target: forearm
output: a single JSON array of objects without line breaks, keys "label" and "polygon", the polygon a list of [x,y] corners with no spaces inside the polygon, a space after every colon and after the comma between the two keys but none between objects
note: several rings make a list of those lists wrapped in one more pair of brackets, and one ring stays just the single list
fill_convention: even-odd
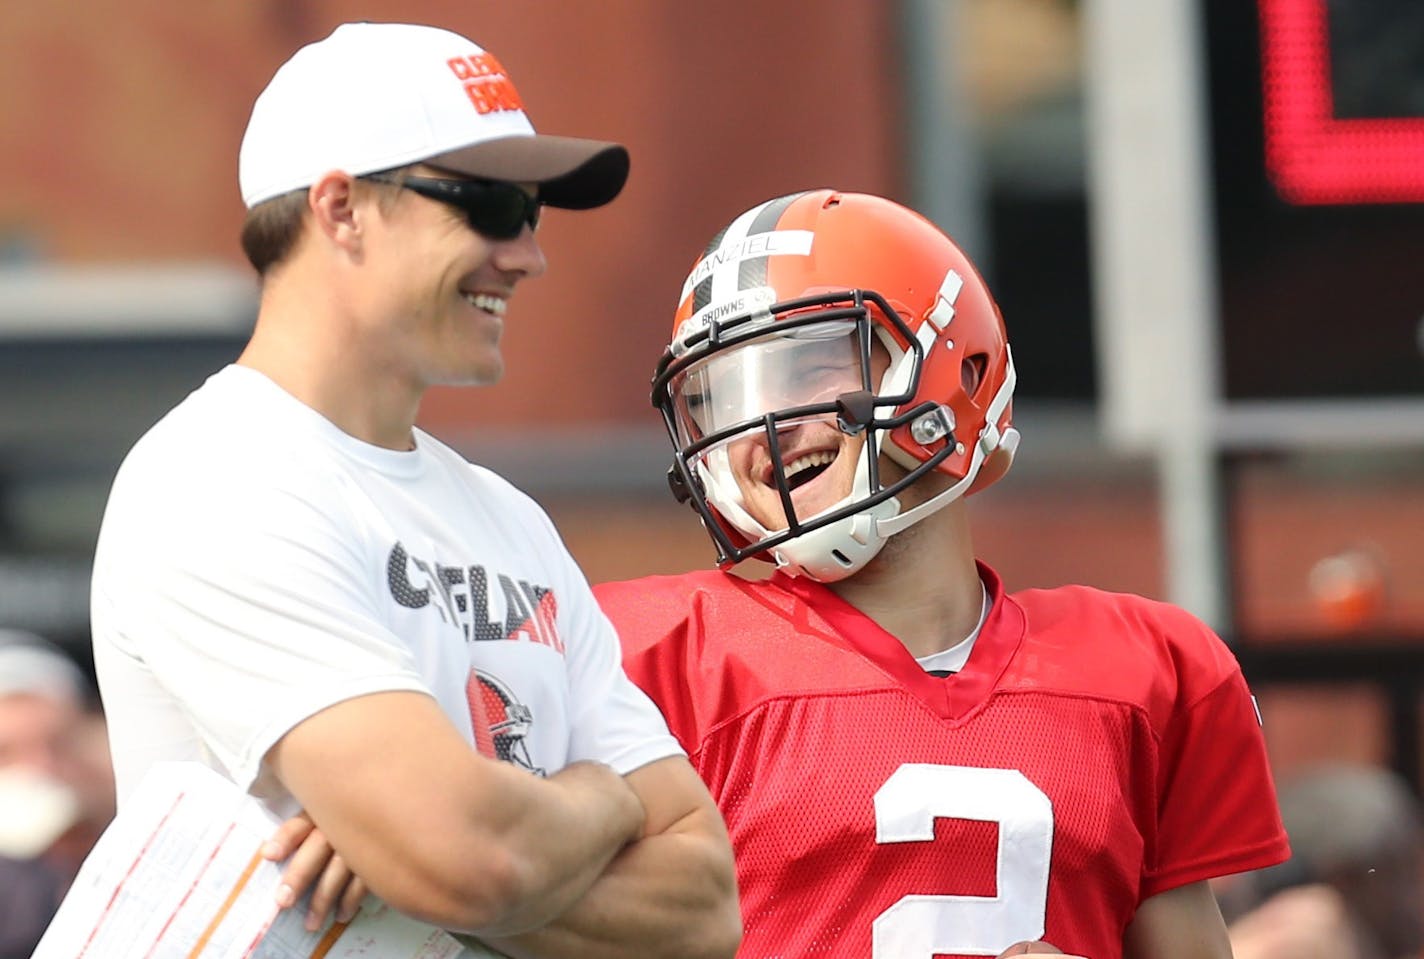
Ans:
[{"label": "forearm", "polygon": [[544,781],[533,780],[528,784],[544,791],[551,787],[559,793],[557,802],[529,803],[503,842],[514,854],[518,884],[506,910],[494,920],[467,930],[489,936],[512,936],[543,927],[585,897],[635,835],[641,822],[641,810],[629,791],[627,803],[609,803],[608,793],[625,788],[620,778],[606,767],[578,762]]},{"label": "forearm", "polygon": [[700,810],[667,831],[641,840],[622,851],[603,875],[569,910],[538,931],[511,937],[482,936],[482,942],[515,959],[549,959],[576,955],[584,959],[614,959],[618,957],[731,957],[736,950],[741,930],[735,880],[721,823],[708,820],[716,811]]},{"label": "forearm", "polygon": [[597,763],[575,763],[546,780],[473,752],[429,697],[408,693],[387,693],[355,698],[317,713],[294,728],[267,754],[270,767],[294,794],[353,872],[388,905],[421,921],[451,930],[518,933],[542,926],[577,900],[623,847],[645,832],[643,803],[621,775]]},{"label": "forearm", "polygon": [[[628,841],[625,831],[597,813],[597,797],[575,788],[570,795],[560,795],[561,805],[586,821],[575,823],[561,817],[550,822],[548,804],[536,809],[535,796],[519,795],[525,815],[516,830],[504,837],[507,844],[522,851],[509,858],[529,860],[525,881],[508,900],[512,906],[483,925],[452,918],[441,921],[436,914],[423,917],[451,928],[476,925],[483,930],[532,928],[563,912],[589,889]],[[287,862],[283,882],[291,889],[294,900],[311,891],[309,920],[318,925],[339,903],[338,920],[355,912],[369,886],[355,875],[306,813],[284,822],[263,852],[271,859]],[[562,794],[583,771],[579,770],[548,781],[528,779],[522,785],[546,792],[551,789]],[[479,900],[481,895],[455,885],[455,897]]]},{"label": "forearm", "polygon": [[1231,959],[1232,953],[1225,926],[1209,883],[1201,881],[1160,893],[1143,902],[1125,931],[1123,956],[1127,959]]}]

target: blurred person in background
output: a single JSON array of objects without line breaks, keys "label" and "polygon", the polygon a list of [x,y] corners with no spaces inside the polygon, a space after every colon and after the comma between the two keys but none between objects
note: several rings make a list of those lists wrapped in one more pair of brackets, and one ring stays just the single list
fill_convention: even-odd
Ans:
[{"label": "blurred person in background", "polygon": [[1229,926],[1236,959],[1417,959],[1424,955],[1424,808],[1408,783],[1394,771],[1371,765],[1332,763],[1315,767],[1281,782],[1280,807],[1293,850],[1289,862],[1240,877],[1244,895],[1249,894],[1257,904]]},{"label": "blurred person in background", "polygon": [[[64,891],[64,884],[57,874],[42,861],[31,859],[12,859],[0,853],[0,959],[30,959],[46,928],[58,907]],[[0,805],[8,813],[9,805]]]},{"label": "blurred person in background", "polygon": [[[952,240],[919,214],[878,196],[819,190],[776,198],[745,211],[713,238],[682,285],[671,343],[655,372],[653,394],[676,451],[669,479],[715,541],[721,570],[598,585],[594,592],[623,637],[627,671],[659,704],[722,809],[734,844],[745,927],[741,956],[968,957],[1039,950],[1012,943],[1040,939],[1093,959],[1227,959],[1230,943],[1208,879],[1281,861],[1288,855],[1255,706],[1232,653],[1206,626],[1178,607],[1078,586],[1009,592],[993,569],[975,561],[967,497],[1005,474],[1019,442],[1010,420],[1015,374],[1001,314],[976,268]],[[770,579],[739,578],[726,568],[751,557],[776,565]]]},{"label": "blurred person in background", "polygon": [[35,633],[0,628],[0,959],[30,954],[83,859],[113,815],[113,787],[102,715],[98,712],[90,683],[70,656]]},{"label": "blurred person in background", "polygon": [[[589,209],[613,200],[628,176],[628,152],[618,144],[535,134],[511,79],[493,55],[459,34],[418,24],[351,23],[295,53],[258,97],[240,150],[239,181],[248,212],[242,246],[263,281],[255,332],[235,364],[218,372],[139,440],[117,473],[99,535],[92,598],[95,661],[110,725],[120,802],[156,762],[202,761],[284,817],[302,811],[332,849],[309,905],[308,928],[353,918],[361,897],[334,892],[353,871],[388,905],[425,923],[476,937],[510,956],[730,956],[740,934],[730,848],[718,811],[654,706],[622,673],[618,640],[546,515],[531,499],[414,426],[421,399],[432,385],[491,385],[503,375],[500,335],[514,291],[547,267],[535,229],[544,208]],[[291,865],[279,903],[292,907],[305,886]]]}]

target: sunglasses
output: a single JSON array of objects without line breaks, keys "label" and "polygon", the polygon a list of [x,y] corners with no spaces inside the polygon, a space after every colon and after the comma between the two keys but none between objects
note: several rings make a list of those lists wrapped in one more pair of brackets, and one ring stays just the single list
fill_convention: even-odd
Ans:
[{"label": "sunglasses", "polygon": [[459,210],[463,213],[472,229],[489,239],[508,240],[518,237],[526,224],[532,229],[537,228],[542,206],[541,201],[514,183],[490,180],[429,178],[414,176],[399,178],[392,174],[366,174],[364,179],[396,185]]}]

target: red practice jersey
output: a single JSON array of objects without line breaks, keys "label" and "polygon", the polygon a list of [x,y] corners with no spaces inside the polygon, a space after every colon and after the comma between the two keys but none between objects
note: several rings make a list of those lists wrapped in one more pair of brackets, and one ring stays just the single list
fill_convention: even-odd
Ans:
[{"label": "red practice jersey", "polygon": [[757,583],[716,571],[601,585],[595,593],[624,640],[626,671],[659,705],[724,814],[735,850],[745,931],[742,958],[814,956],[895,959],[995,956],[1014,941],[1040,939],[1095,959],[1120,959],[1123,932],[1143,899],[1187,883],[1277,863],[1289,856],[1254,704],[1233,655],[1207,627],[1175,606],[1078,586],[1007,594],[995,573],[979,567],[994,604],[966,666],[955,676],[927,674],[896,639],[819,583],[779,575]]}]

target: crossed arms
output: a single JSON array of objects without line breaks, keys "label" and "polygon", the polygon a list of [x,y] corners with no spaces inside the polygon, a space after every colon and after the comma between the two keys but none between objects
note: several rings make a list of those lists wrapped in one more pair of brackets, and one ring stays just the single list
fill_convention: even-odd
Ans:
[{"label": "crossed arms", "polygon": [[577,762],[545,780],[476,753],[456,731],[432,698],[416,692],[387,692],[353,698],[324,709],[295,726],[269,751],[266,761],[349,866],[385,903],[417,919],[455,932],[468,934],[511,956],[731,956],[740,940],[740,924],[731,852],[722,820],[700,779],[681,756],[654,761],[624,777],[597,763]]}]

